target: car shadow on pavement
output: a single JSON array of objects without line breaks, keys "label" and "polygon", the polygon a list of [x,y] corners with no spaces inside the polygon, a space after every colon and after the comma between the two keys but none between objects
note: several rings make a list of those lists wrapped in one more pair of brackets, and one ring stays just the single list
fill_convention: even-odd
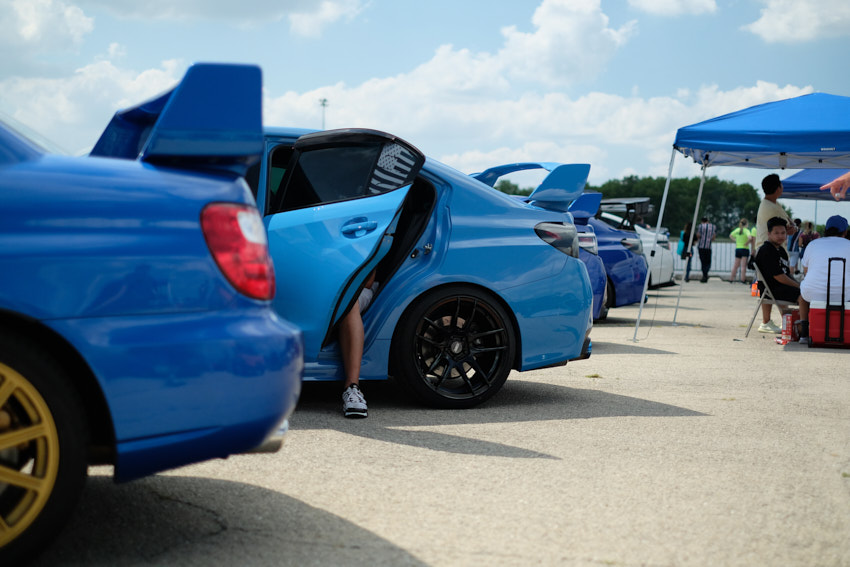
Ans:
[{"label": "car shadow on pavement", "polygon": [[593,340],[593,356],[616,354],[651,355],[674,355],[679,353],[675,351],[665,350],[639,346],[633,343],[608,342],[604,342]]},{"label": "car shadow on pavement", "polygon": [[71,565],[115,567],[134,565],[181,566],[186,565],[272,565],[276,566],[325,565],[372,565],[376,564],[421,566],[425,564],[394,544],[346,520],[275,491],[247,484],[217,479],[164,475],[151,477],[125,484],[114,484],[110,476],[93,476],[89,480],[80,505],[70,523],[57,539],[32,565],[41,567]]},{"label": "car shadow on pavement", "polygon": [[332,382],[309,382],[304,384],[300,401],[290,421],[293,430],[330,429],[371,439],[452,453],[518,458],[537,458],[554,459],[558,457],[516,446],[423,429],[433,427],[619,417],[698,417],[706,414],[680,407],[591,389],[575,388],[525,380],[513,380],[509,378],[502,390],[486,403],[474,408],[463,410],[443,410],[424,407],[413,402],[392,381],[364,383],[363,388],[368,400],[370,417],[362,420],[346,420],[341,413],[341,384]]}]

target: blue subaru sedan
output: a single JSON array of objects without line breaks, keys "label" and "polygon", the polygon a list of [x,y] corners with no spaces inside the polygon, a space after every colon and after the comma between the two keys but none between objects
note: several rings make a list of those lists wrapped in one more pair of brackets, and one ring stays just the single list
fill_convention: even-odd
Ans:
[{"label": "blue subaru sedan", "polygon": [[268,232],[270,248],[278,274],[275,309],[303,330],[305,347],[305,380],[340,380],[344,374],[337,339],[339,321],[349,312],[371,273],[378,283],[373,301],[363,315],[365,341],[360,380],[385,380],[392,376],[423,403],[439,407],[468,408],[487,400],[501,388],[511,370],[527,371],[590,356],[592,292],[586,268],[580,260],[576,229],[569,216],[528,206],[452,168],[425,157],[415,147],[391,134],[361,129],[314,132],[282,128],[266,128],[264,160],[251,177]]},{"label": "blue subaru sedan", "polygon": [[51,154],[4,122],[0,122],[0,430],[0,565],[24,564],[56,533],[73,509],[83,488],[89,464],[111,464],[118,482],[194,462],[280,446],[279,434],[298,398],[303,363],[301,335],[297,328],[280,318],[270,306],[276,288],[265,229],[243,174],[262,152],[260,69],[250,65],[195,65],[176,88],[158,98],[117,114],[88,158]]}]

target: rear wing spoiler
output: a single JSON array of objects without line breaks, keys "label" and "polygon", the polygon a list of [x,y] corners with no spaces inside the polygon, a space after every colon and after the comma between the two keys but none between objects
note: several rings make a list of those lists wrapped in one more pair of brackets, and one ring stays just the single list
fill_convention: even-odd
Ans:
[{"label": "rear wing spoiler", "polygon": [[492,187],[494,186],[496,181],[502,176],[518,171],[533,169],[544,169],[551,172],[560,164],[555,162],[524,162],[518,163],[501,165],[489,168],[479,173],[471,174],[472,177]]},{"label": "rear wing spoiler", "polygon": [[585,192],[574,201],[569,207],[569,212],[576,218],[588,219],[594,217],[598,211],[602,197],[602,193],[594,192]]},{"label": "rear wing spoiler", "polygon": [[263,150],[262,111],[262,76],[260,68],[254,65],[214,64],[192,64],[180,83],[171,90],[155,98],[116,113],[91,151],[89,155],[145,161],[154,164],[193,169],[216,170],[244,176],[248,168],[259,160]]},{"label": "rear wing spoiler", "polygon": [[493,167],[471,176],[493,187],[498,178],[509,173],[532,169],[544,169],[550,172],[528,198],[529,202],[546,209],[568,212],[570,203],[582,195],[590,170],[590,164],[561,164],[554,162],[524,162]]},{"label": "rear wing spoiler", "polygon": [[627,216],[641,215],[642,216],[650,214],[654,212],[654,208],[650,201],[650,197],[627,197],[623,198],[611,198],[602,200],[600,210],[615,213],[625,214]]}]

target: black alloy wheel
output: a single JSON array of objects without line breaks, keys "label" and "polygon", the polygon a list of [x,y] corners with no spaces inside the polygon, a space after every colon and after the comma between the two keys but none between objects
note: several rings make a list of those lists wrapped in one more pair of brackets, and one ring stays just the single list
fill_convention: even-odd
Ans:
[{"label": "black alloy wheel", "polygon": [[429,405],[442,408],[467,408],[475,406],[490,398],[503,386],[513,366],[515,348],[515,334],[511,319],[502,306],[485,292],[470,286],[454,285],[436,289],[420,298],[403,317],[393,343],[393,353],[398,380],[420,400]]}]

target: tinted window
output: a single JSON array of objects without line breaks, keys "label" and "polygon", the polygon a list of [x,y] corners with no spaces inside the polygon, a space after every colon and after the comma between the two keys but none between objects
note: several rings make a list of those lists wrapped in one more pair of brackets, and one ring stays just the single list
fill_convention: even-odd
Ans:
[{"label": "tinted window", "polygon": [[270,212],[278,212],[386,193],[412,183],[423,159],[417,156],[400,144],[383,140],[374,143],[366,142],[328,145],[293,151],[282,147],[275,150],[270,163],[269,176]]},{"label": "tinted window", "polygon": [[344,200],[361,197],[368,194],[370,175],[381,148],[379,144],[371,146],[346,146],[317,149],[298,154],[297,162],[288,173],[284,167],[273,167],[270,173],[270,189],[273,193],[277,184],[283,189],[278,210],[283,211],[306,207],[324,203]]}]

